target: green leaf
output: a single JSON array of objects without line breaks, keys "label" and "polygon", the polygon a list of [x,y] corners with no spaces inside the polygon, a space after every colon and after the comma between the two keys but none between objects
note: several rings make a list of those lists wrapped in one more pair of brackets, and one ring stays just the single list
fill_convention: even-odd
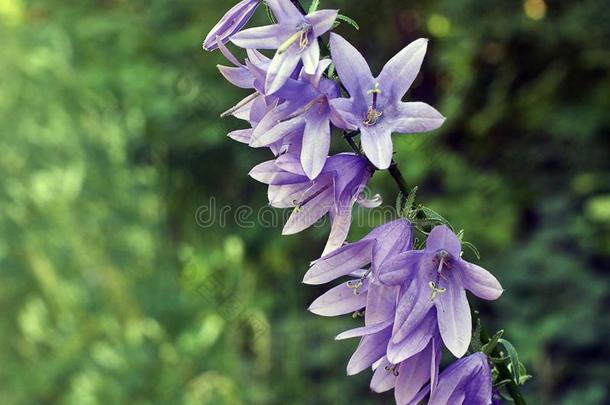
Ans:
[{"label": "green leaf", "polygon": [[432,209],[428,207],[424,206],[421,206],[420,209],[425,215],[427,219],[440,224],[444,224],[448,226],[448,227],[452,229],[452,227],[448,220],[446,219],[441,215]]},{"label": "green leaf", "polygon": [[316,11],[318,11],[317,10],[319,6],[320,0],[313,0],[309,9],[308,13],[312,13]]},{"label": "green leaf", "polygon": [[332,79],[335,75],[335,67],[334,63],[331,63],[328,69],[328,77]]},{"label": "green leaf", "polygon": [[483,346],[481,351],[488,356],[491,355],[491,354],[497,345],[504,333],[504,330],[500,330],[485,344]]},{"label": "green leaf", "polygon": [[418,186],[415,186],[411,191],[408,196],[405,203],[405,209],[407,209],[410,213],[415,205],[416,195],[417,197]]},{"label": "green leaf", "polygon": [[360,30],[360,28],[357,22],[351,18],[341,14],[340,13],[337,17],[338,22],[339,21],[342,21],[347,23],[357,30]]},{"label": "green leaf", "polygon": [[498,339],[498,343],[503,345],[504,349],[505,348],[510,359],[509,367],[512,373],[514,381],[518,383],[520,379],[520,372],[519,374],[520,367],[520,363],[518,358],[518,354],[514,346],[508,341],[504,339]]}]

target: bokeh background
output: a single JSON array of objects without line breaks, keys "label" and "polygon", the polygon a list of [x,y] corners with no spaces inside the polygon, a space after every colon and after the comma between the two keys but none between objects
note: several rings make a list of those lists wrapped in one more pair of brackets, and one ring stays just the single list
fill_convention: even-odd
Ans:
[{"label": "bokeh background", "polygon": [[[370,372],[348,378],[343,370],[357,341],[333,342],[334,335],[357,324],[350,316],[334,319],[315,317],[305,309],[325,289],[301,285],[302,274],[323,249],[325,227],[281,238],[281,226],[263,226],[240,205],[257,210],[266,205],[266,189],[246,176],[250,168],[271,156],[264,150],[251,150],[226,138],[226,132],[244,126],[236,120],[219,120],[218,114],[246,95],[223,80],[215,68],[222,56],[201,52],[202,38],[234,1],[175,0],[0,0],[0,403],[5,404],[391,404],[392,395],[372,395],[368,387]],[[503,299],[488,306],[476,303],[489,330],[504,329],[535,378],[524,387],[531,404],[610,404],[610,293],[608,272],[610,259],[610,9],[606,0],[504,0],[498,1],[462,0],[322,0],[322,7],[337,7],[360,23],[361,32],[344,25],[337,29],[364,52],[375,69],[410,41],[422,36],[432,38],[424,69],[409,97],[433,104],[449,118],[442,130],[426,135],[394,138],[399,162],[409,182],[420,187],[420,200],[443,214],[482,250],[481,264],[493,271],[507,288]],[[392,205],[397,193],[387,175],[378,173],[371,187]],[[351,239],[361,236],[369,227],[365,223],[353,230]],[[254,23],[266,23],[262,9]]]}]

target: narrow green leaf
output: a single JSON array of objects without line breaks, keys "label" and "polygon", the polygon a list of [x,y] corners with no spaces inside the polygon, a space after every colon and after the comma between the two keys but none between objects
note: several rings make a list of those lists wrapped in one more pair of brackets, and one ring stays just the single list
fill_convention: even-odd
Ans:
[{"label": "narrow green leaf", "polygon": [[332,79],[335,75],[335,67],[334,63],[331,63],[328,69],[328,77]]},{"label": "narrow green leaf", "polygon": [[474,253],[478,260],[482,259],[481,258],[480,252],[476,246],[470,242],[466,241],[464,241],[463,240],[462,245],[468,248]]},{"label": "narrow green leaf", "polygon": [[518,358],[518,354],[514,346],[508,341],[504,339],[498,339],[498,343],[503,345],[504,349],[505,348],[510,359],[510,367],[513,377],[514,381],[518,383],[520,379],[519,371],[520,363]]},{"label": "narrow green leaf", "polygon": [[313,0],[309,9],[308,13],[312,13],[316,11],[318,11],[317,10],[319,6],[320,0]]},{"label": "narrow green leaf", "polygon": [[342,21],[347,23],[357,30],[360,30],[360,28],[356,21],[351,18],[341,14],[340,13],[337,17],[337,20]]},{"label": "narrow green leaf", "polygon": [[481,351],[488,356],[491,354],[497,345],[504,333],[504,330],[500,330],[491,338],[489,342],[488,342],[484,345],[483,346]]},{"label": "narrow green leaf", "polygon": [[438,223],[447,225],[448,226],[452,229],[452,227],[448,220],[446,219],[441,215],[432,209],[428,207],[424,206],[421,206],[420,210],[424,213],[427,219]]}]

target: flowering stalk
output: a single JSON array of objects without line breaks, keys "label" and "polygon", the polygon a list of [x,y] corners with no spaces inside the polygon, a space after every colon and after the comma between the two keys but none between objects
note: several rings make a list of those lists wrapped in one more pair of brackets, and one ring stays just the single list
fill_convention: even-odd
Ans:
[{"label": "flowering stalk", "polygon": [[[497,279],[485,269],[461,259],[463,247],[477,248],[463,240],[463,232],[455,233],[447,221],[433,210],[415,203],[416,189],[410,190],[393,157],[392,135],[428,132],[440,127],[445,119],[436,109],[422,102],[402,102],[403,97],[419,73],[427,47],[427,40],[419,39],[405,47],[386,64],[378,76],[373,75],[364,57],[345,39],[331,32],[329,45],[321,37],[334,29],[338,20],[355,22],[333,10],[317,10],[317,0],[307,12],[298,0],[264,0],[272,18],[272,25],[241,30],[258,5],[259,1],[243,1],[231,9],[207,37],[204,50],[219,49],[235,67],[218,66],[224,77],[234,85],[255,92],[224,113],[249,122],[250,128],[230,132],[230,137],[249,146],[268,148],[276,158],[256,166],[249,174],[255,179],[269,186],[269,203],[276,208],[294,208],[283,234],[302,232],[327,214],[331,220],[331,231],[321,258],[313,262],[303,281],[307,284],[321,284],[349,276],[349,281],[330,290],[311,305],[310,311],[322,316],[335,316],[353,312],[355,318],[364,316],[364,326],[339,334],[336,339],[360,338],[360,344],[348,363],[347,371],[350,376],[371,367],[375,372],[370,385],[375,392],[394,391],[397,404],[416,404],[428,397],[428,404],[497,404],[504,388],[517,404],[526,404],[518,388],[528,378],[513,346],[498,332],[492,338],[483,330],[477,315],[473,334],[472,317],[466,291],[486,300],[498,299],[504,291]],[[376,170],[387,170],[399,188],[398,220],[379,226],[358,242],[346,243],[354,203],[372,209],[382,204],[379,195],[367,200],[362,192]],[[353,152],[328,156],[333,128],[340,129]],[[459,360],[439,374],[443,345]],[[224,46],[228,41],[247,50],[248,57],[243,64]],[[425,244],[415,244],[414,231],[426,234]],[[270,60],[257,49],[276,49],[275,55]]]}]

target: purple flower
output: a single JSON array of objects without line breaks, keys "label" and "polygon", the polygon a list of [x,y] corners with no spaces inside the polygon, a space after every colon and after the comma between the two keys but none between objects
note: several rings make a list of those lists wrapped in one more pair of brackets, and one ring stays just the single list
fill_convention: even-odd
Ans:
[{"label": "purple flower", "polygon": [[321,285],[332,281],[340,277],[347,276],[370,265],[368,274],[376,274],[384,261],[411,247],[411,225],[406,219],[400,219],[380,226],[376,228],[358,242],[350,243],[343,246],[315,261],[304,277],[303,282],[310,285]]},{"label": "purple flower", "polygon": [[487,357],[482,353],[478,352],[456,361],[441,373],[437,386],[433,385],[428,405],[488,405],[492,404],[492,382],[491,369]]},{"label": "purple flower", "polygon": [[308,228],[328,213],[331,221],[331,232],[325,250],[325,254],[341,246],[346,238],[351,224],[352,210],[353,203],[358,202],[367,208],[381,203],[380,198],[376,197],[378,201],[368,201],[361,195],[373,172],[365,158],[354,154],[345,153],[329,157],[320,175],[313,181],[306,176],[299,160],[293,153],[285,153],[275,160],[266,162],[257,166],[250,172],[250,176],[259,181],[269,185],[269,196],[270,204],[277,208],[295,208],[284,227],[283,234],[288,235],[297,233]]},{"label": "purple flower", "polygon": [[442,353],[440,339],[431,339],[428,345],[423,350],[411,357],[395,365],[386,358],[384,358],[373,366],[375,371],[371,383],[371,388],[374,392],[381,393],[394,389],[395,398],[397,405],[418,404],[416,400],[421,394],[422,388],[428,384],[434,386],[438,378],[440,362]]},{"label": "purple flower", "polygon": [[319,175],[323,168],[330,149],[331,133],[329,100],[338,97],[339,93],[337,85],[334,81],[324,78],[323,74],[330,64],[330,60],[326,59],[321,61],[314,75],[308,75],[302,72],[297,85],[285,86],[276,94],[281,93],[285,101],[269,111],[253,132],[250,146],[255,147],[266,146],[296,132],[302,135],[301,163],[305,173],[310,179],[314,179]]},{"label": "purple flower", "polygon": [[320,57],[320,51],[317,38],[330,30],[338,14],[338,10],[320,10],[304,16],[299,11],[289,0],[267,0],[267,4],[277,19],[278,23],[273,25],[251,28],[240,32],[230,38],[234,44],[243,48],[254,49],[278,49],[271,63],[266,79],[266,94],[272,94],[279,90],[293,73],[301,60],[306,73],[311,75],[315,73]]},{"label": "purple flower", "polygon": [[465,354],[470,342],[472,327],[470,307],[466,297],[466,288],[481,299],[492,300],[499,298],[503,291],[497,279],[486,270],[461,258],[461,243],[457,236],[446,226],[436,226],[428,237],[425,250],[402,253],[384,265],[379,278],[383,284],[401,286],[401,296],[396,314],[392,336],[392,343],[398,344],[426,319],[435,307],[441,336],[447,348],[458,358]]},{"label": "purple flower", "polygon": [[218,48],[218,43],[226,43],[230,37],[240,31],[243,27],[251,18],[260,3],[260,0],[242,0],[227,12],[217,24],[215,25],[207,36],[203,43],[203,49],[207,51],[212,51]]},{"label": "purple flower", "polygon": [[380,169],[387,169],[392,161],[393,147],[391,136],[392,132],[403,133],[414,133],[431,131],[440,127],[445,119],[440,113],[427,104],[420,102],[402,102],[401,100],[414,81],[420,69],[427,47],[427,39],[418,39],[406,47],[387,63],[378,77],[374,78],[367,63],[361,54],[343,38],[336,34],[331,34],[330,44],[332,57],[340,78],[350,95],[350,99],[336,99],[331,101],[331,106],[334,112],[333,123],[340,128],[360,131],[364,152],[371,162]]}]

